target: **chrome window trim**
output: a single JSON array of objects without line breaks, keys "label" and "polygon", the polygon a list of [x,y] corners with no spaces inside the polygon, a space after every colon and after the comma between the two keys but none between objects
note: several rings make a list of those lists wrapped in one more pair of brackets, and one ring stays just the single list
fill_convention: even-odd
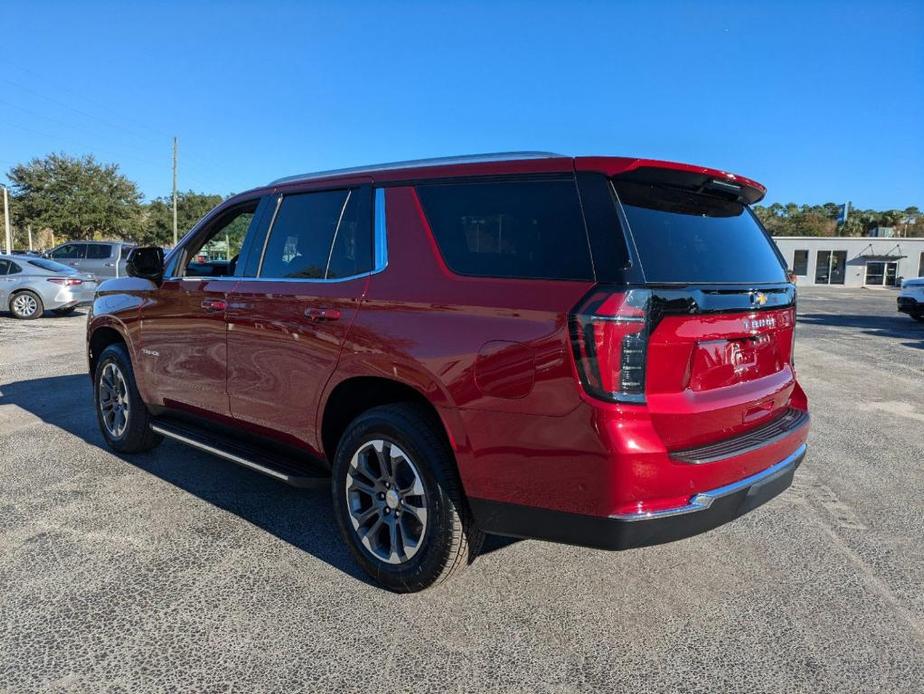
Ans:
[{"label": "chrome window trim", "polygon": [[653,512],[643,513],[616,514],[608,517],[612,519],[631,522],[656,519],[692,513],[708,509],[718,499],[742,491],[758,483],[762,482],[796,467],[801,458],[806,454],[807,446],[803,443],[799,448],[786,458],[758,473],[721,487],[696,494],[691,497],[688,503],[683,506]]},{"label": "chrome window trim", "polygon": [[384,188],[375,188],[374,203],[374,223],[373,274],[384,270],[388,264],[387,235],[386,200]]}]

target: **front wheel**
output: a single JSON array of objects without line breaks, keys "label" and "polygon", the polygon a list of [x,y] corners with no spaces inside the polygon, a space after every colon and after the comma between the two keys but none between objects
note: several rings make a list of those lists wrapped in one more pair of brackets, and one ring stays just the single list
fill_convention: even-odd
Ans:
[{"label": "front wheel", "polygon": [[131,363],[125,348],[119,344],[111,344],[103,350],[97,363],[94,376],[94,395],[99,426],[102,434],[110,448],[123,453],[135,453],[149,450],[161,443],[162,437],[150,428],[150,415],[136,387]]},{"label": "front wheel", "polygon": [[483,540],[483,534],[471,522],[458,478],[453,455],[439,428],[439,422],[424,408],[408,403],[371,408],[351,423],[338,446],[332,469],[333,504],[341,534],[360,566],[384,587],[397,592],[415,592],[440,583],[472,562]]}]

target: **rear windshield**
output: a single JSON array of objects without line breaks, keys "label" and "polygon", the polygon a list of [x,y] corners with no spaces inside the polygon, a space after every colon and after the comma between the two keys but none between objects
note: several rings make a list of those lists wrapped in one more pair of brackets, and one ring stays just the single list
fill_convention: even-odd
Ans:
[{"label": "rear windshield", "polygon": [[74,274],[78,271],[71,267],[57,262],[42,258],[30,258],[27,262],[32,265],[48,271],[67,274]]},{"label": "rear windshield", "polygon": [[575,182],[572,178],[428,184],[417,186],[417,192],[443,257],[450,269],[462,275],[506,278],[588,280],[593,278],[593,267]]},{"label": "rear windshield", "polygon": [[742,283],[746,284],[787,282],[786,272],[770,241],[745,205],[735,201],[677,188],[616,180],[614,184],[625,212],[639,255],[646,281],[654,283]]}]

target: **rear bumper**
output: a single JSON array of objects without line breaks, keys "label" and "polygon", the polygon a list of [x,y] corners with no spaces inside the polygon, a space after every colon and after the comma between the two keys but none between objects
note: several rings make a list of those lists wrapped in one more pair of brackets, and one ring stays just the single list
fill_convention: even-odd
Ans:
[{"label": "rear bumper", "polygon": [[658,544],[693,536],[724,524],[750,511],[775,497],[791,485],[795,471],[805,457],[806,445],[802,444],[792,454],[762,471],[721,487],[695,494],[683,505],[655,512],[624,514],[605,517],[578,514],[475,498],[469,500],[474,519],[481,529],[488,533],[545,540],[603,549],[620,550]]}]

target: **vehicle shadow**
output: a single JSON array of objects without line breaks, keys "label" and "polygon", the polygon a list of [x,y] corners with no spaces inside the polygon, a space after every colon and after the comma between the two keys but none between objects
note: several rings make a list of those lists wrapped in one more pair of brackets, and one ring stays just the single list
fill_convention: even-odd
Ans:
[{"label": "vehicle shadow", "polygon": [[810,313],[798,315],[797,322],[815,326],[852,328],[874,336],[896,338],[910,341],[902,343],[910,348],[924,349],[924,323],[918,322],[907,316],[901,315],[886,316],[871,314],[843,314]]},{"label": "vehicle shadow", "polygon": [[[59,313],[52,309],[45,310],[41,317],[35,320],[40,322],[49,319],[67,320],[77,318],[86,318],[87,314],[86,308],[79,308],[68,313]],[[9,310],[0,310],[0,317],[18,321]],[[21,321],[27,323],[30,321]]]},{"label": "vehicle shadow", "polygon": [[124,461],[252,524],[361,581],[372,583],[355,563],[339,536],[334,520],[328,489],[297,489],[244,468],[169,440],[149,453],[128,455],[116,454],[106,447],[98,428],[92,403],[91,382],[85,374],[32,379],[0,386],[0,405],[13,404],[37,416],[47,423],[70,433]]},{"label": "vehicle shadow", "polygon": [[[371,584],[371,580],[359,569],[341,538],[335,522],[328,488],[310,489],[295,488],[224,460],[169,440],[147,453],[127,455],[112,452],[106,445],[99,431],[92,402],[91,381],[84,373],[33,379],[0,385],[0,405],[13,404],[38,417],[46,423],[68,432],[120,459],[252,524],[358,580]],[[489,536],[482,553],[496,551],[512,544],[514,539]]]}]

